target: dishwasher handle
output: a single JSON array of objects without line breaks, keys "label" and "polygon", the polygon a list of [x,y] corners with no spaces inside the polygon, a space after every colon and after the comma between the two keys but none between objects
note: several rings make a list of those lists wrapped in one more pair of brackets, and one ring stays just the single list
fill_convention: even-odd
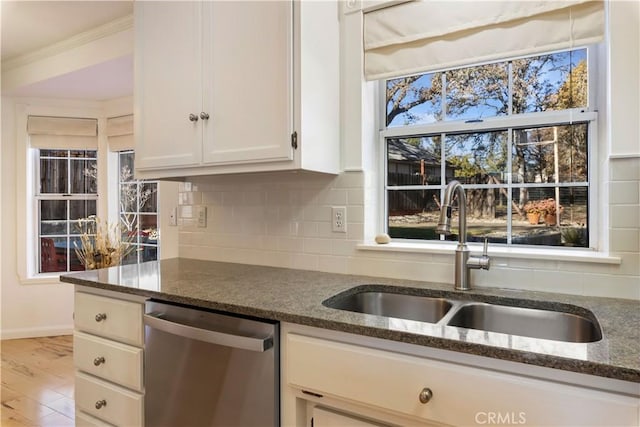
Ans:
[{"label": "dishwasher handle", "polygon": [[156,329],[175,335],[214,344],[241,349],[259,352],[263,352],[269,349],[273,346],[273,337],[268,337],[264,338],[250,337],[205,329],[195,327],[167,320],[161,318],[162,313],[149,313],[144,315],[144,324]]}]

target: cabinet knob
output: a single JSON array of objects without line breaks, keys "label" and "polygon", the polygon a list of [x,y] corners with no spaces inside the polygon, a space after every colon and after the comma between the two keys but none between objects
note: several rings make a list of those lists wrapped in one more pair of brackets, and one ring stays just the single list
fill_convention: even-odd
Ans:
[{"label": "cabinet knob", "polygon": [[93,362],[95,366],[98,366],[105,363],[105,358],[101,356],[100,357],[96,357]]},{"label": "cabinet knob", "polygon": [[200,114],[200,118],[203,120],[208,120],[210,116],[209,115],[209,114],[205,112],[201,112]]},{"label": "cabinet knob", "polygon": [[429,402],[433,397],[433,393],[430,388],[423,388],[419,395],[419,401],[423,404],[425,404]]},{"label": "cabinet knob", "polygon": [[197,122],[198,120],[198,116],[195,114],[191,113],[190,115],[189,113],[189,120],[192,122]]},{"label": "cabinet knob", "polygon": [[95,408],[98,409],[98,410],[107,405],[107,404],[106,400],[102,399],[104,400],[100,400],[95,403]]},{"label": "cabinet knob", "polygon": [[100,322],[104,320],[106,320],[107,316],[106,313],[98,313],[97,315],[96,313],[95,320],[96,322]]}]

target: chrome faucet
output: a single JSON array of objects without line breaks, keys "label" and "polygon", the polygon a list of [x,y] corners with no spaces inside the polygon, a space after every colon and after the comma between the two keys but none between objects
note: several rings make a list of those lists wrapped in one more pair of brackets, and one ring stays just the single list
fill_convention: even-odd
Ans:
[{"label": "chrome faucet", "polygon": [[471,290],[469,277],[471,269],[480,269],[489,270],[490,266],[490,258],[487,253],[488,249],[488,240],[485,238],[483,254],[480,256],[472,256],[466,242],[467,238],[466,233],[466,198],[464,188],[460,182],[453,180],[448,185],[445,190],[444,198],[442,203],[440,217],[436,230],[437,233],[443,235],[450,235],[451,231],[452,203],[454,194],[458,195],[459,225],[458,243],[455,253],[455,280],[454,284],[456,290]]}]

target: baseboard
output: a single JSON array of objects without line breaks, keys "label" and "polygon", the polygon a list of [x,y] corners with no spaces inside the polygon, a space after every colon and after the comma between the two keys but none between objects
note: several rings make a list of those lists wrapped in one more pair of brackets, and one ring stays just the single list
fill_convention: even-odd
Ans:
[{"label": "baseboard", "polygon": [[1,340],[14,339],[29,338],[64,335],[71,335],[73,332],[73,324],[62,325],[43,327],[22,328],[10,329],[3,329],[0,333]]}]

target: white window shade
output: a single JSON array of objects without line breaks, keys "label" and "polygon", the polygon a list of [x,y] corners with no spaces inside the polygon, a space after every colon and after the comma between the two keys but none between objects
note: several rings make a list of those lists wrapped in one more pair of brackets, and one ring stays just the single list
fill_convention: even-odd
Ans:
[{"label": "white window shade", "polygon": [[593,1],[579,0],[547,1],[468,1],[425,0],[398,4],[364,14],[364,44],[365,78],[372,80],[426,72],[491,61],[504,58],[529,55],[587,45],[601,41],[604,35],[604,4],[602,0]]},{"label": "white window shade", "polygon": [[129,115],[125,116],[115,117],[107,119],[107,134],[109,149],[111,151],[122,151],[134,149],[133,124],[133,115]]},{"label": "white window shade", "polygon": [[98,148],[97,127],[97,119],[50,117],[40,116],[29,116],[27,123],[27,132],[30,137],[30,145],[32,148],[45,149],[69,149],[84,150],[89,149],[94,150]]}]

